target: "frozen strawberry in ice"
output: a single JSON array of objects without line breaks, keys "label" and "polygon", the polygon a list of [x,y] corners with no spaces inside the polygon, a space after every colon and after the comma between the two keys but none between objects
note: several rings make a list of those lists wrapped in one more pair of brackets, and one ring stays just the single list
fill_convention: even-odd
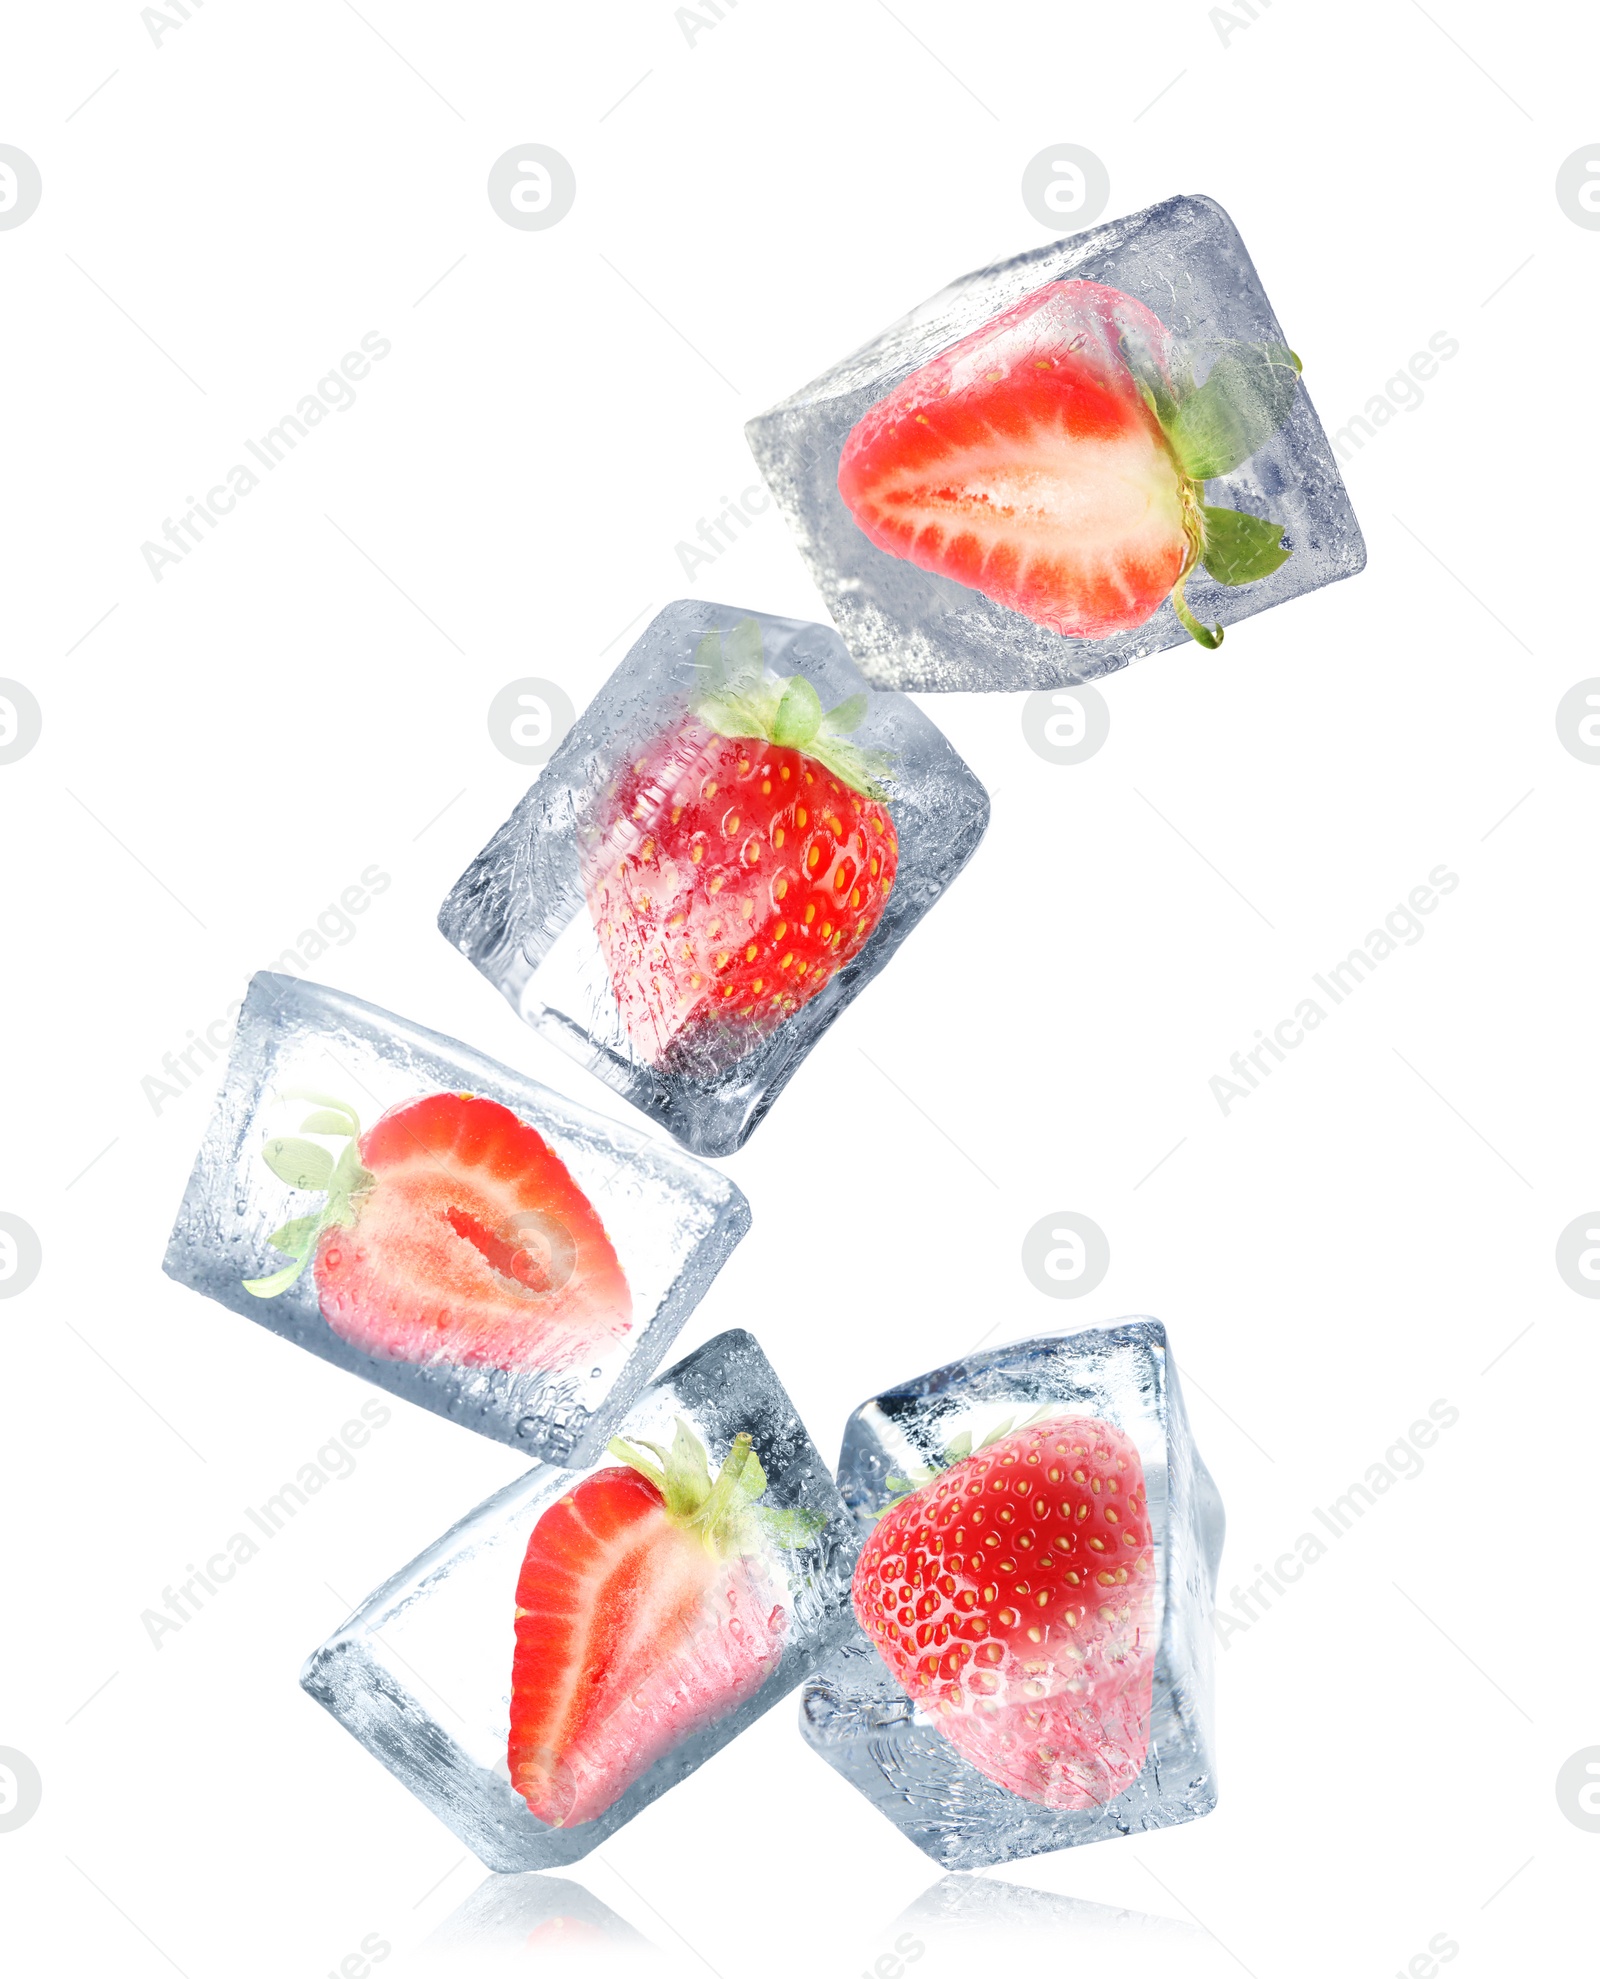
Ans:
[{"label": "frozen strawberry in ice", "polygon": [[[737,1329],[708,1340],[637,1396],[606,1450],[580,1469],[539,1464],[495,1493],[377,1589],[307,1661],[303,1686],[494,1870],[546,1869],[582,1858],[695,1772],[820,1667],[831,1650],[854,1633],[849,1581],[861,1539],[828,1469],[753,1335]],[[657,1830],[687,1838],[683,1873],[717,1876],[721,1839],[693,1814],[676,1823]],[[755,1808],[750,1765],[724,1776],[741,1810]]]},{"label": "frozen strawberry in ice", "polygon": [[1215,199],[1184,194],[996,261],[949,284],[746,425],[752,452],[854,662],[875,687],[934,692],[1052,690],[1101,679],[1166,648],[1220,643],[1225,628],[1361,571],[1366,549],[1340,472],[1344,435],[1329,443],[1294,351],[1326,345],[1327,328],[1299,344],[1281,326],[1238,229]]},{"label": "frozen strawberry in ice", "polygon": [[440,910],[440,928],[530,1024],[697,1154],[726,1155],[743,1145],[825,1030],[883,969],[948,889],[983,834],[988,796],[932,720],[907,697],[871,687],[831,627],[694,599],[668,604],[640,634],[508,818],[462,874]]},{"label": "frozen strawberry in ice", "polygon": [[1184,601],[1187,579],[1200,564],[1221,584],[1241,585],[1271,574],[1287,559],[1281,524],[1205,501],[1205,482],[1236,469],[1279,428],[1292,402],[1301,366],[1286,347],[1236,344],[1215,355],[1204,383],[1196,386],[1186,355],[1156,315],[1133,297],[1090,280],[1050,283],[916,370],[867,412],[846,439],[837,471],[840,494],[866,535],[881,549],[980,592],[1060,634],[1099,640],[1144,624],[1168,598],[1191,637],[1215,647],[1223,633],[1196,620]]},{"label": "frozen strawberry in ice", "polygon": [[264,971],[251,981],[215,1104],[168,1242],[167,1274],[304,1351],[540,1461],[583,1467],[597,1458],[749,1222],[748,1204],[728,1179],[651,1138],[588,1111],[459,1042],[325,986]]},{"label": "frozen strawberry in ice", "polygon": [[763,671],[760,625],[747,618],[725,635],[707,634],[697,655],[698,684],[686,713],[622,768],[597,811],[585,846],[584,879],[589,907],[629,1038],[654,1066],[707,1069],[736,1059],[814,997],[862,950],[880,921],[895,882],[900,847],[890,805],[888,758],[851,739],[868,706],[860,694],[825,712],[815,686],[802,674],[778,681]]},{"label": "frozen strawberry in ice", "polygon": [[609,1451],[623,1462],[587,1477],[545,1512],[530,1537],[518,1585],[509,1754],[511,1781],[534,1815],[552,1828],[580,1824],[605,1811],[668,1750],[752,1697],[781,1661],[789,1614],[767,1557],[757,1502],[767,1483],[748,1434],[741,1434],[713,1480],[704,1445],[680,1419],[670,1447],[613,1440]]},{"label": "frozen strawberry in ice", "polygon": [[1081,1809],[1108,1804],[1138,1779],[1148,1748],[1155,1650],[1154,1559],[1143,1469],[1137,1447],[1121,1428],[1097,1418],[1061,1416],[1012,1430],[1008,1418],[977,1447],[891,1506],[875,1526],[856,1567],[852,1596],[858,1619],[903,1689],[926,1710],[945,1737],[984,1774],[1017,1795],[1052,1809]]},{"label": "frozen strawberry in ice", "polygon": [[1224,1521],[1219,1496],[1193,1442],[1164,1327],[1140,1317],[1075,1333],[1056,1332],[977,1352],[871,1396],[847,1422],[837,1477],[864,1533],[851,1584],[857,1631],[804,1686],[800,1727],[808,1744],[945,1870],[966,1870],[1196,1820],[1217,1803],[1212,1713],[1212,1619]]},{"label": "frozen strawberry in ice", "polygon": [[364,1135],[355,1112],[341,1101],[306,1093],[317,1105],[300,1130],[344,1141],[336,1160],[318,1142],[280,1137],[267,1141],[262,1157],[272,1172],[298,1189],[325,1190],[322,1208],[279,1227],[267,1241],[293,1261],[274,1273],[244,1283],[257,1298],[277,1297],[311,1264],[323,1317],[340,1337],[379,1359],[512,1369],[560,1369],[618,1340],[631,1326],[631,1299],[621,1267],[596,1213],[545,1139],[502,1104],[468,1094],[439,1092],[391,1109]]}]

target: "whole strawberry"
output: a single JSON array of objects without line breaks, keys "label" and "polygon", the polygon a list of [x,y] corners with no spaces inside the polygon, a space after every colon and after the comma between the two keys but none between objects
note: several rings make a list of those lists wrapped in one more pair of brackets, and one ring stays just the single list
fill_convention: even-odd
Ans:
[{"label": "whole strawberry", "polygon": [[1068,1416],[1011,1430],[1007,1421],[972,1455],[965,1437],[947,1451],[951,1466],[886,1510],[858,1560],[853,1586],[854,1611],[898,1682],[974,1767],[1015,1794],[1052,1808],[1083,1809],[1109,1803],[1136,1780],[1147,1754],[1154,1665],[1154,1563],[1143,1470],[1137,1449],[1125,1432],[1102,1419]]},{"label": "whole strawberry", "polygon": [[882,783],[887,758],[848,739],[867,710],[862,694],[825,713],[815,689],[802,675],[780,682],[763,674],[759,627],[749,619],[727,636],[727,664],[716,632],[704,640],[696,660],[700,683],[688,714],[638,752],[607,789],[585,838],[582,873],[591,914],[627,1035],[646,1060],[663,1070],[717,1071],[736,1060],[824,988],[864,947],[883,914],[897,871],[898,840]]},{"label": "whole strawberry", "polygon": [[1143,625],[1169,596],[1184,628],[1204,646],[1220,644],[1222,628],[1201,625],[1185,603],[1185,584],[1199,564],[1221,585],[1238,586],[1267,576],[1287,559],[1280,525],[1238,510],[1206,505],[1205,482],[1233,471],[1269,439],[1289,413],[1300,361],[1282,345],[1229,344],[1216,353],[1204,383],[1196,387],[1183,352],[1162,322],[1136,299],[1099,283],[1077,280],[1046,285],[916,370],[866,412],[844,441],[837,477],[841,497],[865,535],[880,549],[978,591],[1060,634],[1097,640]]}]

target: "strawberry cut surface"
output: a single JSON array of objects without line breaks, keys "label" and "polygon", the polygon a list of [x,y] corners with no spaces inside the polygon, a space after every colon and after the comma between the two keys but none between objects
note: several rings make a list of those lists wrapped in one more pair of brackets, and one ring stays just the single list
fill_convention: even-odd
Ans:
[{"label": "strawberry cut surface", "polygon": [[896,878],[899,841],[887,806],[803,750],[754,735],[725,736],[690,714],[626,766],[612,786],[585,853],[584,878],[591,915],[628,1037],[650,1062],[664,1069],[715,1069],[770,1034],[861,952],[880,920]]},{"label": "strawberry cut surface", "polygon": [[854,1612],[898,1682],[971,1764],[1009,1791],[1053,1809],[1084,1809],[1106,1804],[1136,1781],[1148,1751],[1155,1653],[1154,1557],[1143,1469],[1137,1448],[1123,1430],[1096,1418],[1063,1417],[1001,1435],[883,1513],[862,1552],[853,1581]]},{"label": "strawberry cut surface", "polygon": [[837,471],[840,494],[864,533],[880,549],[973,589],[1061,634],[1098,639],[1144,624],[1167,598],[1191,561],[1197,525],[1186,518],[1185,477],[1130,367],[1130,356],[1158,380],[1168,377],[1172,341],[1163,323],[1135,299],[1091,281],[1053,282],[912,373],[868,411],[847,437]]},{"label": "strawberry cut surface", "polygon": [[551,1826],[575,1826],[604,1812],[663,1755],[755,1694],[780,1661],[788,1617],[760,1553],[725,1552],[709,1537],[676,1518],[658,1486],[634,1469],[618,1467],[595,1472],[545,1511],[530,1537],[517,1587],[508,1762],[512,1784],[538,1819]]},{"label": "strawberry cut surface", "polygon": [[568,1367],[619,1340],[631,1326],[631,1298],[622,1268],[595,1210],[543,1137],[497,1101],[442,1092],[393,1108],[359,1139],[357,1150],[365,1177],[350,1199],[349,1221],[330,1222],[317,1237],[313,1266],[322,1315],[341,1338],[376,1357],[420,1363],[443,1361],[509,1370],[553,1370]]}]

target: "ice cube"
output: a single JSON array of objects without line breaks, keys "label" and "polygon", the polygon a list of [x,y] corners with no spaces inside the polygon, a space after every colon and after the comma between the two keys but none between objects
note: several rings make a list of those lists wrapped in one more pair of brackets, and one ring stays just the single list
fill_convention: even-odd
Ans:
[{"label": "ice cube", "polygon": [[[306,1663],[302,1684],[491,1868],[508,1873],[576,1861],[701,1764],[804,1679],[849,1627],[849,1587],[860,1531],[754,1337],[735,1330],[715,1337],[659,1378],[630,1410],[619,1436],[651,1462],[674,1455],[667,1499],[691,1513],[694,1493],[672,1499],[702,1449],[724,1505],[738,1505],[746,1522],[712,1520],[709,1540],[669,1523],[649,1485],[611,1454],[578,1476],[542,1465],[487,1501],[370,1597]],[[605,1668],[584,1665],[582,1643],[607,1640]],[[562,1674],[574,1675],[571,1694],[556,1693]]]},{"label": "ice cube", "polygon": [[[1183,196],[1002,261],[960,280],[746,428],[751,445],[851,654],[873,683],[915,691],[1042,689],[1091,680],[1191,638],[1170,595],[1207,519],[1207,561],[1184,578],[1185,607],[1202,630],[1231,623],[1361,570],[1366,549],[1331,450],[1245,247],[1227,214],[1210,198]],[[994,450],[995,426],[1014,433],[1026,421],[1031,445]],[[1304,356],[1314,378],[1320,351],[1309,341]],[[1282,526],[1281,543],[1250,521]]]},{"label": "ice cube", "polygon": [[[1133,1318],[1104,1329],[1049,1335],[983,1352],[893,1388],[862,1405],[846,1425],[839,1488],[868,1537],[857,1578],[857,1617],[899,1638],[918,1693],[913,1699],[860,1626],[804,1688],[800,1723],[807,1742],[945,1869],[966,1869],[1195,1819],[1215,1805],[1211,1721],[1211,1615],[1224,1518],[1217,1492],[1194,1447],[1162,1325]],[[873,1609],[874,1538],[897,1530],[876,1515],[913,1490],[937,1552],[966,1558],[947,1617],[941,1600],[907,1617]],[[989,1526],[1009,1543],[985,1546],[972,1505],[987,1507]],[[882,1585],[895,1587],[906,1570],[891,1546]],[[1074,1489],[1082,1494],[1063,1534],[1052,1523]],[[1018,1483],[1044,1494],[1021,1504],[1005,1495]],[[973,1645],[949,1682],[963,1638]]]},{"label": "ice cube", "polygon": [[579,1108],[467,1047],[338,991],[265,972],[254,977],[242,1008],[226,1075],[171,1236],[164,1266],[170,1276],[377,1386],[555,1464],[587,1465],[655,1369],[751,1219],[743,1193],[715,1170]]},{"label": "ice cube", "polygon": [[887,960],[963,866],[987,825],[988,796],[936,727],[905,697],[869,686],[830,627],[681,600],[656,616],[576,724],[516,810],[458,882],[442,907],[439,927],[533,1025],[696,1152],[721,1156],[741,1146],[818,1037]]}]

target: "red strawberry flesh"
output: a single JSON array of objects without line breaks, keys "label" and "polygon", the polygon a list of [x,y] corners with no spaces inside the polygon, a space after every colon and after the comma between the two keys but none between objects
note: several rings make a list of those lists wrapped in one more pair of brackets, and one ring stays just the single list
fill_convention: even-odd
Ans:
[{"label": "red strawberry flesh", "polygon": [[609,1468],[589,1476],[543,1514],[531,1535],[518,1584],[509,1758],[512,1783],[537,1818],[551,1826],[572,1826],[603,1813],[667,1751],[754,1695],[780,1659],[788,1617],[759,1555],[725,1557],[669,1514],[661,1490],[631,1468]]},{"label": "red strawberry flesh", "polygon": [[1024,1798],[1061,1810],[1107,1804],[1136,1780],[1147,1754],[1155,1651],[1154,1563],[1143,1470],[1137,1448],[1123,1430],[1099,1419],[1067,1416],[1013,1432],[955,1464],[881,1517],[859,1558],[853,1584],[854,1611],[898,1682],[980,1772]]},{"label": "red strawberry flesh", "polygon": [[372,1179],[353,1200],[354,1224],[328,1226],[318,1239],[314,1269],[323,1316],[339,1336],[378,1358],[527,1370],[564,1368],[612,1346],[631,1325],[631,1297],[617,1256],[593,1207],[544,1138],[505,1107],[487,1099],[444,1092],[390,1110],[359,1140],[359,1158]]},{"label": "red strawberry flesh", "polygon": [[1169,594],[1192,556],[1181,471],[1129,367],[1128,352],[1164,378],[1173,344],[1161,321],[1134,299],[1091,281],[1051,283],[910,374],[862,417],[845,442],[837,475],[841,495],[864,533],[882,550],[963,584],[1064,635],[1100,639],[1145,623]]}]

